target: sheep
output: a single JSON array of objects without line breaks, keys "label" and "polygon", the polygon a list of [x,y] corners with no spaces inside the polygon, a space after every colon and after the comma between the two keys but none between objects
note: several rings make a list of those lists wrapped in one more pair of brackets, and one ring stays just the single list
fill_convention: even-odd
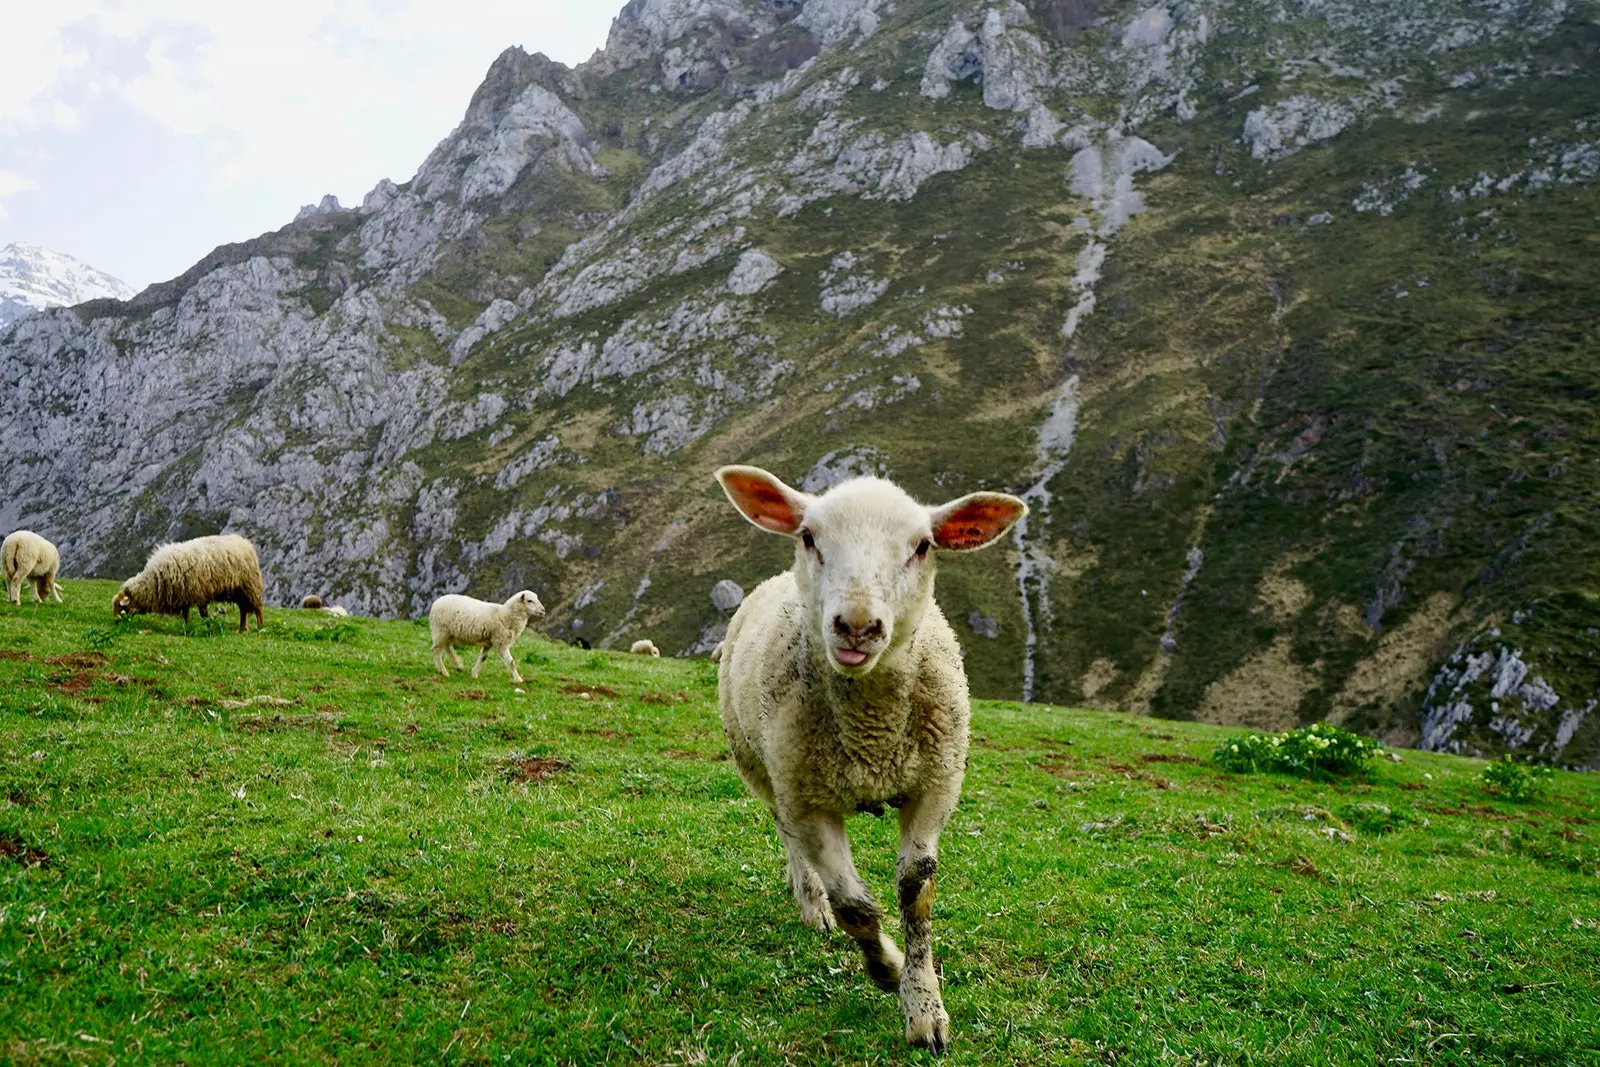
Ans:
[{"label": "sheep", "polygon": [[32,583],[34,603],[47,602],[52,595],[56,602],[64,602],[57,580],[60,562],[58,548],[44,537],[27,530],[18,530],[8,535],[0,546],[0,561],[8,588],[10,604],[21,605],[21,589],[25,583]]},{"label": "sheep", "polygon": [[633,642],[630,648],[630,653],[658,657],[661,655],[659,648],[649,639],[642,639]]},{"label": "sheep", "polygon": [[239,633],[245,633],[248,615],[255,614],[258,631],[264,626],[263,606],[264,582],[256,550],[250,541],[238,535],[216,535],[160,545],[151,553],[142,572],[125,581],[112,601],[114,616],[150,613],[181,614],[187,629],[190,607],[198,607],[201,618],[209,618],[208,605],[215,601],[235,603],[240,610]]},{"label": "sheep", "polygon": [[[965,551],[990,545],[1028,511],[1022,499],[1006,494],[979,491],[933,508],[919,504],[892,482],[874,478],[849,479],[816,496],[795,490],[759,467],[729,466],[715,473],[730,502],[750,523],[796,541],[792,569],[766,580],[745,599],[730,622],[718,666],[719,712],[736,766],[748,789],[768,806],[787,852],[786,880],[806,924],[824,933],[838,924],[860,945],[868,975],[882,990],[899,993],[909,1043],[939,1053],[947,1049],[951,1033],[931,955],[931,916],[938,836],[959,798],[967,757],[969,718],[968,688],[956,637],[934,600],[935,549]],[[880,928],[880,909],[853,865],[844,819],[857,811],[880,811],[884,803],[899,808],[900,840],[896,876],[906,954]]]},{"label": "sheep", "polygon": [[344,607],[336,605],[331,605],[320,608],[323,613],[332,617],[343,618],[349,616],[349,611]]},{"label": "sheep", "polygon": [[300,603],[301,610],[315,610],[324,608],[324,603],[321,597],[314,594],[303,597]]},{"label": "sheep", "polygon": [[433,662],[443,676],[450,677],[443,661],[447,652],[458,671],[465,667],[453,648],[455,644],[480,648],[479,655],[470,673],[475,680],[491,647],[499,652],[510,673],[512,682],[520,685],[523,681],[509,650],[525,629],[530,618],[543,615],[545,610],[537,595],[524,589],[501,604],[493,604],[462,595],[452,594],[440,597],[431,606],[429,614]]}]

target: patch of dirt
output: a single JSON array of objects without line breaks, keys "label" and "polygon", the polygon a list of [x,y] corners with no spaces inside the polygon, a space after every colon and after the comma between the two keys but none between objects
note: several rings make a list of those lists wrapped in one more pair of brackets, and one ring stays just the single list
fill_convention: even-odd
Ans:
[{"label": "patch of dirt", "polygon": [[572,734],[583,736],[599,737],[608,741],[618,741],[624,744],[631,742],[634,738],[635,734],[609,728],[568,727],[567,731]]},{"label": "patch of dirt", "polygon": [[254,706],[284,707],[293,705],[294,701],[269,695],[259,695],[239,700],[219,700],[219,706],[228,710],[237,710]]},{"label": "patch of dirt", "polygon": [[0,660],[21,661],[30,661],[34,658],[31,653],[25,651],[13,650],[0,650]]},{"label": "patch of dirt", "polygon": [[1321,872],[1309,858],[1304,856],[1296,856],[1278,865],[1299,876],[1315,880],[1320,880],[1322,876]]},{"label": "patch of dirt", "polygon": [[0,831],[0,859],[12,860],[26,867],[44,867],[49,865],[50,859],[47,853],[26,843],[19,835],[9,831]]},{"label": "patch of dirt", "polygon": [[45,664],[70,666],[80,668],[95,667],[107,665],[110,661],[109,657],[99,651],[81,651],[48,657],[44,660]]},{"label": "patch of dirt", "polygon": [[608,686],[602,685],[589,685],[582,683],[572,683],[562,687],[562,692],[569,694],[588,694],[592,696],[600,696],[616,698],[621,696],[620,692]]},{"label": "patch of dirt", "polygon": [[316,706],[316,711],[327,713],[335,713],[340,710],[337,705],[331,704],[322,704]]},{"label": "patch of dirt", "polygon": [[489,699],[485,691],[477,689],[470,689],[468,690],[460,690],[456,695],[458,699],[467,700],[481,701]]},{"label": "patch of dirt", "polygon": [[690,695],[685,691],[679,691],[669,694],[652,692],[644,694],[639,698],[645,703],[663,706],[672,706],[676,704],[687,703],[690,699]]},{"label": "patch of dirt", "polygon": [[402,733],[408,735],[412,735],[417,733],[419,729],[418,725],[415,723],[410,723],[403,726]]},{"label": "patch of dirt", "polygon": [[96,677],[92,671],[78,671],[67,678],[56,683],[61,690],[71,696],[79,696],[93,684]]},{"label": "patch of dirt", "polygon": [[566,760],[552,757],[546,758],[521,757],[510,760],[506,770],[507,777],[514,783],[537,783],[548,779],[570,767]]},{"label": "patch of dirt", "polygon": [[233,727],[247,733],[277,732],[296,729],[340,731],[335,714],[324,712],[285,715],[278,712],[270,716],[259,714],[239,716],[233,720]]},{"label": "patch of dirt", "polygon": [[1463,805],[1456,807],[1426,807],[1422,809],[1431,813],[1445,815],[1469,815],[1499,822],[1514,822],[1518,820],[1515,816],[1505,814],[1483,806],[1475,805]]},{"label": "patch of dirt", "polygon": [[726,751],[711,753],[673,748],[661,749],[661,754],[675,759],[711,761],[725,761],[729,759],[729,755]]},{"label": "patch of dirt", "polygon": [[1198,763],[1203,762],[1198,758],[1190,755],[1173,753],[1149,753],[1139,756],[1140,760],[1146,763]]},{"label": "patch of dirt", "polygon": [[17,789],[11,789],[7,795],[7,800],[12,804],[19,807],[28,806],[32,801],[28,795]]},{"label": "patch of dirt", "polygon": [[1430,788],[1424,783],[1416,782],[1414,783],[1399,783],[1399,788],[1408,791],[1421,791]]},{"label": "patch of dirt", "polygon": [[102,676],[102,680],[109,684],[119,686],[132,684],[136,681],[133,677],[114,673],[108,673]]}]

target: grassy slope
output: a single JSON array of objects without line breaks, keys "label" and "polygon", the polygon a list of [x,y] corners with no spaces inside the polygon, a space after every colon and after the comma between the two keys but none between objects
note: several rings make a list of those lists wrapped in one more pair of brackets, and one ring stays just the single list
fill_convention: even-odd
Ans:
[{"label": "grassy slope", "polygon": [[[525,637],[526,693],[515,693],[497,662],[478,681],[430,675],[424,630],[411,623],[325,620],[273,610],[266,634],[183,637],[176,619],[145,620],[106,644],[107,661],[48,662],[104,640],[111,583],[69,582],[67,606],[0,609],[0,1061],[236,1061],[272,1055],[315,1061],[742,1062],[906,1062],[896,1004],[867,985],[850,944],[806,931],[782,888],[778,843],[721,754],[710,665],[584,652]],[[1229,777],[1200,761],[1225,730],[1121,715],[980,702],[965,799],[946,836],[936,928],[959,1062],[998,1062],[1589,1062],[1600,1053],[1594,959],[1600,958],[1596,778],[1560,773],[1547,800],[1519,806],[1483,796],[1474,761],[1412,753],[1360,783]],[[892,822],[863,816],[851,823],[864,875],[886,894],[893,856]],[[568,765],[544,782],[517,782],[514,759],[556,757]],[[266,693],[295,703],[228,710],[221,703]],[[575,686],[608,687],[619,696],[566,693]]]}]

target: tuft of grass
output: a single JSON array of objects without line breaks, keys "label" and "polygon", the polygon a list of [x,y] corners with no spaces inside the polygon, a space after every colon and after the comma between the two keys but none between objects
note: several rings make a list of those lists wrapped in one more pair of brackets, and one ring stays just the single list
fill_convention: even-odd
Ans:
[{"label": "tuft of grass", "polygon": [[1508,753],[1485,767],[1482,773],[1482,781],[1486,789],[1500,794],[1513,801],[1525,801],[1541,795],[1548,787],[1554,775],[1550,768],[1519,760]]},{"label": "tuft of grass", "polygon": [[1212,760],[1226,771],[1243,774],[1264,771],[1274,771],[1304,776],[1349,775],[1366,769],[1371,759],[1383,752],[1378,743],[1337,725],[1326,723],[1316,723],[1278,733],[1251,733],[1225,741],[1212,752]]},{"label": "tuft of grass", "polygon": [[[525,634],[523,687],[492,660],[476,680],[433,672],[426,635],[408,622],[350,618],[357,641],[277,639],[301,613],[268,608],[269,632],[186,637],[179,619],[147,617],[99,651],[81,635],[104,626],[113,583],[71,581],[67,605],[0,610],[0,1061],[397,1063],[911,1063],[897,1003],[870,985],[851,940],[806,929],[783,882],[783,854],[765,807],[747,793],[726,755],[708,663],[591,652]],[[1600,954],[1600,779],[1557,771],[1545,795],[1519,803],[1481,793],[1481,761],[1415,752],[1355,779],[1226,774],[1205,758],[1231,731],[1113,713],[977,701],[964,796],[942,839],[933,929],[955,1040],[949,1063],[1569,1063],[1591,1058],[1600,1018],[1593,963]],[[862,814],[848,824],[859,869],[893,919],[897,820]]]}]

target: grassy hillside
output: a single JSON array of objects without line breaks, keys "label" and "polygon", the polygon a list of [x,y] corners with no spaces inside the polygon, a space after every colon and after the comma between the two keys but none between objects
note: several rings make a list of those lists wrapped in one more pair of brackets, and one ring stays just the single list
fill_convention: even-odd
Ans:
[{"label": "grassy hillside", "polygon": [[[779,843],[721,753],[712,665],[581,651],[526,636],[517,651],[528,683],[518,693],[495,662],[476,680],[430,674],[426,630],[414,624],[270,611],[266,632],[240,636],[157,618],[111,624],[111,582],[68,582],[66,606],[0,608],[0,1060],[19,1063],[154,1061],[669,1063],[910,1062],[895,1001],[871,988],[849,941],[807,931],[782,886]],[[955,1037],[952,1063],[1593,1062],[1600,1052],[1595,959],[1600,958],[1600,779],[1559,772],[1545,799],[1517,805],[1483,793],[1478,761],[1408,752],[1357,782],[1224,775],[1205,760],[1227,729],[1105,713],[980,701],[966,796],[945,837],[935,930]],[[864,876],[887,895],[893,856],[893,821],[861,816],[851,826]]]}]

